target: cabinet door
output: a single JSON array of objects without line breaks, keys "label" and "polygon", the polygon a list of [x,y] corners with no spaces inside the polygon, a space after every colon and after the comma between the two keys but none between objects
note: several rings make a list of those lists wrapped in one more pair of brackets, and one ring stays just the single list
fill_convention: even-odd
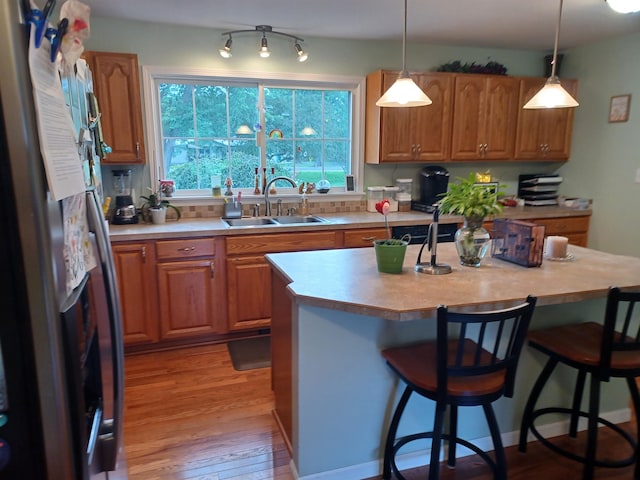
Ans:
[{"label": "cabinet door", "polygon": [[269,327],[271,319],[271,271],[270,266],[262,254],[254,256],[246,256],[227,259],[227,274],[228,326],[231,331]]},{"label": "cabinet door", "polygon": [[[551,160],[567,160],[570,156],[571,140],[574,108],[524,110],[522,106],[537,93],[539,89],[543,87],[546,80],[541,78],[526,78],[520,80],[520,91],[519,112],[516,139],[515,156],[518,159]],[[577,91],[577,80],[561,80],[562,85],[570,93],[575,96]]]},{"label": "cabinet door", "polygon": [[111,147],[112,151],[102,160],[102,164],[145,164],[145,156],[143,136],[141,103],[137,56],[133,54],[101,52],[85,52],[84,55],[92,71],[94,88],[94,92],[97,98],[101,114],[101,124],[105,143]]},{"label": "cabinet door", "polygon": [[115,243],[112,247],[121,303],[123,324],[123,339],[125,346],[136,344],[144,344],[157,342],[159,334],[155,311],[157,299],[155,278],[153,264],[153,249],[149,244],[142,242],[140,243]]},{"label": "cabinet door", "polygon": [[498,159],[513,159],[515,139],[519,85],[516,79],[508,77],[476,75],[455,75],[452,141],[452,160]]},{"label": "cabinet door", "polygon": [[448,160],[451,128],[451,111],[453,80],[451,74],[437,73],[412,74],[411,77],[416,83],[431,99],[433,103],[429,106],[417,107],[380,108],[375,105],[376,100],[398,79],[398,72],[380,71],[370,74],[367,78],[366,135],[366,163],[417,162],[423,162]]},{"label": "cabinet door", "polygon": [[487,78],[486,89],[486,115],[484,121],[485,126],[484,145],[482,155],[482,159],[510,159],[514,158],[515,140],[518,113],[519,83],[516,78],[497,76]]},{"label": "cabinet door", "polygon": [[161,332],[161,339],[183,338],[216,333],[216,316],[221,307],[216,303],[215,274],[214,259],[195,260],[170,262],[157,264],[156,268],[158,280],[158,297]]}]

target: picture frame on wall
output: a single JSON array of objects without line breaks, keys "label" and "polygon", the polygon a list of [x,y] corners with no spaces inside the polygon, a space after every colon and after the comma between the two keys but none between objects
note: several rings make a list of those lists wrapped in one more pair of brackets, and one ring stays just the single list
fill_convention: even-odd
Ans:
[{"label": "picture frame on wall", "polygon": [[608,119],[609,123],[624,122],[628,121],[629,117],[629,111],[631,96],[631,94],[626,94],[624,95],[620,95],[612,96],[610,102],[609,117]]}]

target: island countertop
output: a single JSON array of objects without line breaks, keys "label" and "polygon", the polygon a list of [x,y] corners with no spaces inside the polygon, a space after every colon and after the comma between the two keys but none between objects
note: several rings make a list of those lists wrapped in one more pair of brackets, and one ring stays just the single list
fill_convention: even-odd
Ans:
[{"label": "island countertop", "polygon": [[[572,262],[544,260],[541,266],[529,268],[486,256],[479,268],[460,266],[453,242],[438,245],[438,262],[452,266],[452,274],[432,275],[414,272],[414,267],[419,251],[420,245],[408,245],[402,274],[378,273],[374,249],[352,249],[269,254],[267,258],[278,271],[291,281],[288,288],[298,303],[382,318],[389,320],[411,320],[433,316],[439,304],[458,309],[501,308],[522,301],[529,294],[538,297],[538,305],[550,305],[605,297],[610,286],[625,288],[640,287],[640,258],[622,256],[570,245],[568,252],[573,258]],[[429,262],[429,253],[425,248],[421,261]]]}]

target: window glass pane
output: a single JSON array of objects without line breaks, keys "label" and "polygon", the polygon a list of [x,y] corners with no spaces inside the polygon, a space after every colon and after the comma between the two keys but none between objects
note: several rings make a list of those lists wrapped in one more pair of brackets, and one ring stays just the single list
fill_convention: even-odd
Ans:
[{"label": "window glass pane", "polygon": [[161,83],[159,87],[162,129],[163,137],[191,137],[194,133],[193,86],[185,84],[177,84]]},{"label": "window glass pane", "polygon": [[295,128],[296,136],[303,137],[322,135],[323,131],[322,127],[323,123],[323,92],[315,90],[297,90],[295,97]]},{"label": "window glass pane", "polygon": [[351,104],[349,92],[343,91],[326,91],[324,99],[324,137],[329,139],[336,138],[349,139],[351,128]]},{"label": "window glass pane", "polygon": [[289,139],[294,136],[293,129],[293,90],[287,89],[264,87],[264,93],[265,115],[265,133],[270,138],[277,138],[281,136]]},{"label": "window glass pane", "polygon": [[227,88],[223,86],[205,85],[196,85],[195,90],[196,124],[197,137],[214,137],[225,138],[228,136],[227,113]]},{"label": "window glass pane", "polygon": [[225,176],[231,176],[233,180],[233,184],[234,188],[247,188],[254,187],[255,167],[260,165],[260,151],[256,144],[255,140],[233,140],[230,144],[231,168]]},{"label": "window glass pane", "polygon": [[[254,129],[255,125],[259,122],[258,109],[258,90],[257,85],[249,87],[229,87],[229,114],[231,135],[241,135],[243,139],[248,136],[255,136]],[[247,134],[239,133],[238,130],[242,125],[251,128],[251,133]]]}]

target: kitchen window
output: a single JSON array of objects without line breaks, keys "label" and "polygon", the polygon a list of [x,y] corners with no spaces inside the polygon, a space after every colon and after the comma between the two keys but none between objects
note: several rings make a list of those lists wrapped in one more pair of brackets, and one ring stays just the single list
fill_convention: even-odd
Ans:
[{"label": "kitchen window", "polygon": [[361,176],[361,119],[363,79],[312,75],[294,75],[295,79],[281,78],[277,75],[253,77],[249,74],[236,75],[194,72],[172,72],[154,67],[143,67],[146,99],[151,106],[147,120],[149,141],[154,153],[149,160],[153,182],[162,179],[175,180],[176,196],[210,196],[216,178],[224,185],[227,176],[233,180],[233,191],[241,190],[246,194],[253,194],[257,170],[260,179],[265,171],[268,177],[287,176],[299,182],[317,183],[324,178],[331,183],[330,193],[345,192],[345,175]]}]

